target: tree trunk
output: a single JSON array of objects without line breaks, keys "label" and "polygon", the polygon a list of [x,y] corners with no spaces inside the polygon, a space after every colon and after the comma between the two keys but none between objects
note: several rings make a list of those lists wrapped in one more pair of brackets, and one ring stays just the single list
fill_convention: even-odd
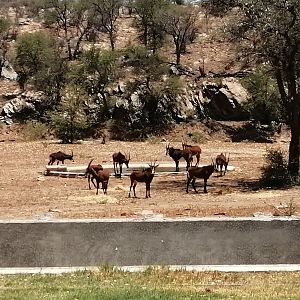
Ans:
[{"label": "tree trunk", "polygon": [[113,32],[109,32],[109,36],[111,48],[112,51],[116,50],[115,49],[115,37]]},{"label": "tree trunk", "polygon": [[181,52],[181,48],[180,44],[177,43],[176,46],[176,64],[178,65],[180,64]]},{"label": "tree trunk", "polygon": [[291,120],[290,127],[291,125],[291,139],[289,147],[289,160],[288,165],[289,171],[292,177],[296,178],[299,174],[299,163],[300,147],[299,142],[300,144],[300,95],[296,94],[292,100]]}]

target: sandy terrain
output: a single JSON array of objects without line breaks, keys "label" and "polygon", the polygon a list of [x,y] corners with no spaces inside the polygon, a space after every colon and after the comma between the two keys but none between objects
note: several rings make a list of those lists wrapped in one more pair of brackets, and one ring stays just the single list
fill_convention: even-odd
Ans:
[{"label": "sandy terrain", "polygon": [[[220,142],[207,142],[201,145],[202,149],[201,164],[210,163],[211,158],[222,151],[231,152],[231,160],[230,164],[236,167],[235,171],[228,172],[225,177],[218,177],[216,173],[208,180],[208,194],[203,193],[203,180],[196,181],[199,191],[198,195],[190,188],[190,194],[185,194],[186,179],[183,175],[159,177],[155,177],[151,187],[152,199],[145,199],[145,185],[140,183],[137,187],[137,198],[128,198],[129,178],[127,177],[121,179],[111,178],[109,184],[108,195],[104,196],[101,190],[97,197],[94,190],[89,190],[86,178],[75,178],[45,177],[41,175],[48,161],[48,154],[60,150],[69,153],[73,150],[75,162],[66,161],[68,165],[74,165],[87,164],[92,157],[97,163],[112,161],[112,153],[119,150],[131,153],[131,160],[137,162],[141,161],[148,162],[152,159],[167,162],[173,161],[165,155],[165,142],[117,142],[109,141],[106,145],[102,145],[100,141],[86,141],[81,144],[71,145],[62,145],[48,141],[40,142],[12,142],[6,141],[0,143],[0,219],[6,219],[13,218],[22,219],[67,218],[140,217],[146,214],[157,213],[166,216],[208,216],[215,215],[238,216],[251,216],[257,212],[277,214],[285,214],[285,209],[276,210],[276,206],[285,205],[292,201],[296,208],[296,215],[300,215],[300,186],[288,189],[267,189],[259,190],[251,187],[259,177],[264,154],[269,144]],[[270,147],[276,147],[280,146],[287,150],[288,145],[286,141],[280,141]],[[174,142],[173,145],[180,146],[180,142]]]}]

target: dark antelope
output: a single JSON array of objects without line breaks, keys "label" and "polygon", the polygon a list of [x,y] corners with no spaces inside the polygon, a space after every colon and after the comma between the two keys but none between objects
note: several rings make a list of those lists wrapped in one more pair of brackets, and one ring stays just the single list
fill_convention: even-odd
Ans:
[{"label": "dark antelope", "polygon": [[94,171],[93,173],[92,169],[97,173],[102,170],[103,170],[103,169],[102,165],[98,164],[93,164],[86,168],[85,177],[89,178],[88,179],[89,189],[91,189],[90,182],[91,180],[95,188],[97,187],[94,181],[95,180],[94,175]]},{"label": "dark antelope", "polygon": [[227,158],[226,156],[226,152],[225,155],[222,153],[219,155],[217,155],[216,160],[216,167],[219,172],[220,169],[221,175],[222,176],[223,165],[224,167],[224,174],[223,174],[224,176],[227,171],[227,169],[229,162],[230,157],[230,153],[229,153]]},{"label": "dark antelope", "polygon": [[126,155],[124,155],[120,152],[113,154],[113,158],[114,172],[116,176],[118,172],[118,164],[119,166],[120,171],[119,175],[121,176],[122,172],[122,165],[125,164],[128,169],[129,165],[130,157],[130,152],[128,156]]},{"label": "dark antelope", "polygon": [[184,158],[187,164],[186,169],[188,170],[189,166],[190,168],[190,163],[192,160],[192,156],[190,152],[185,150],[178,149],[176,148],[170,147],[170,143],[166,145],[166,155],[168,155],[175,161],[176,167],[176,172],[180,171],[179,170],[179,160],[182,158]]},{"label": "dark antelope", "polygon": [[196,166],[189,168],[188,172],[187,173],[187,186],[186,191],[188,194],[188,190],[190,182],[192,182],[192,185],[196,193],[198,193],[198,191],[196,189],[195,184],[196,178],[204,179],[204,193],[207,193],[207,181],[212,174],[213,172],[217,172],[216,166],[213,162],[211,165],[209,165],[201,167],[196,167]]},{"label": "dark antelope", "polygon": [[182,146],[184,150],[189,151],[190,151],[192,157],[195,156],[197,160],[195,166],[198,166],[199,165],[201,150],[202,149],[198,146],[196,145],[192,146],[194,145],[189,145],[184,141],[183,143],[182,141]]},{"label": "dark antelope", "polygon": [[135,189],[138,182],[144,182],[146,185],[146,198],[151,198],[150,191],[150,186],[154,176],[155,170],[158,166],[155,161],[152,165],[152,162],[150,163],[148,168],[144,168],[143,170],[137,171],[133,171],[130,176],[131,184],[128,198],[129,197],[131,196],[131,190],[133,186],[134,197],[136,197],[136,194]]},{"label": "dark antelope", "polygon": [[110,175],[108,170],[99,170],[97,173],[91,165],[93,158],[89,163],[87,168],[91,173],[93,177],[96,181],[96,186],[97,192],[96,190],[96,195],[98,195],[99,186],[100,182],[102,183],[102,187],[104,194],[107,194],[108,183],[109,179],[109,175]]},{"label": "dark antelope", "polygon": [[54,153],[51,153],[49,156],[50,161],[49,161],[48,165],[53,165],[53,164],[57,159],[57,166],[59,163],[59,161],[61,161],[63,165],[64,164],[64,160],[66,160],[66,159],[74,161],[73,158],[73,150],[71,155],[63,153],[64,152],[59,151]]}]

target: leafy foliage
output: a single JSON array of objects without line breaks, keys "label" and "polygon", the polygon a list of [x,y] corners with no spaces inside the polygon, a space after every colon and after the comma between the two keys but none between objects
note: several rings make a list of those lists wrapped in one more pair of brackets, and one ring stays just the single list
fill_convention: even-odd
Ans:
[{"label": "leafy foliage", "polygon": [[55,130],[57,137],[61,139],[63,143],[73,143],[74,141],[83,137],[88,126],[88,119],[85,112],[84,107],[84,101],[88,98],[85,92],[74,85],[70,85],[65,88],[63,92],[61,101],[56,110],[49,114],[50,120],[51,125]]},{"label": "leafy foliage", "polygon": [[82,87],[86,92],[94,101],[99,107],[96,113],[96,119],[102,121],[111,116],[110,115],[110,99],[105,90],[108,86],[118,78],[118,66],[120,53],[117,51],[106,50],[102,51],[92,48],[84,53],[78,64],[74,64],[69,75],[69,79],[75,84]]},{"label": "leafy foliage", "polygon": [[2,67],[3,67],[5,63],[8,50],[8,48],[7,37],[10,24],[10,21],[6,18],[0,16],[0,77],[1,79]]},{"label": "leafy foliage", "polygon": [[286,155],[282,150],[278,149],[269,149],[268,151],[267,149],[267,154],[265,156],[265,166],[262,167],[262,173],[261,180],[265,185],[281,187],[292,183],[292,181],[290,175],[289,175],[287,159],[286,161],[285,157]]},{"label": "leafy foliage", "polygon": [[19,83],[23,86],[31,77],[36,75],[42,70],[47,68],[49,62],[53,60],[55,45],[55,41],[50,35],[45,32],[39,31],[40,32],[29,33],[25,33],[17,39],[16,50],[15,68],[19,75]]},{"label": "leafy foliage", "polygon": [[209,14],[216,16],[224,16],[228,11],[234,7],[238,6],[240,1],[238,0],[202,0],[201,3],[201,4],[206,10]]},{"label": "leafy foliage", "polygon": [[235,39],[240,42],[243,50],[241,53],[256,62],[264,63],[270,66],[276,79],[282,102],[286,109],[288,122],[291,128],[291,140],[289,150],[289,170],[293,177],[299,176],[300,160],[299,162],[300,150],[300,89],[299,82],[300,68],[299,64],[300,60],[300,2],[297,0],[292,0],[288,1],[284,0],[246,0],[240,2],[238,15],[239,17],[232,26],[230,31]]},{"label": "leafy foliage", "polygon": [[276,81],[267,73],[265,69],[260,68],[247,77],[242,80],[243,84],[250,94],[251,95],[247,102],[244,104],[244,108],[248,111],[251,118],[264,124],[269,124],[273,121],[281,121],[286,120],[285,109],[281,101],[280,95]]},{"label": "leafy foliage", "polygon": [[23,136],[26,141],[32,141],[45,139],[49,133],[49,129],[48,127],[45,123],[37,122],[27,122],[24,127],[22,131]]}]

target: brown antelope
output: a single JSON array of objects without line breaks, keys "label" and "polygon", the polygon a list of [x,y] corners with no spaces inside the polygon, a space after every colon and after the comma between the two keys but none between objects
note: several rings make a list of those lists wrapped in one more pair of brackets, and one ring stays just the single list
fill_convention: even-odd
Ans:
[{"label": "brown antelope", "polygon": [[192,156],[196,156],[197,161],[196,162],[195,166],[198,166],[199,164],[200,159],[201,149],[198,145],[189,145],[184,141],[183,140],[182,145],[183,149],[187,151],[191,151],[190,152]]},{"label": "brown antelope", "polygon": [[166,155],[168,155],[175,161],[176,167],[176,172],[180,171],[179,170],[179,160],[182,158],[184,158],[187,164],[186,169],[188,170],[189,166],[190,168],[190,163],[192,160],[192,156],[190,152],[186,150],[177,149],[177,148],[170,147],[170,143],[169,142],[166,146]]},{"label": "brown antelope", "polygon": [[225,173],[226,173],[229,162],[230,157],[230,153],[229,153],[227,158],[226,156],[226,152],[225,155],[222,153],[219,155],[217,155],[216,160],[216,167],[218,171],[220,168],[221,176],[222,176],[222,170],[224,165],[224,173],[223,175],[225,175]]},{"label": "brown antelope", "polygon": [[196,166],[189,168],[189,169],[187,173],[187,186],[186,191],[188,194],[188,190],[190,182],[192,182],[192,185],[196,193],[198,193],[198,191],[196,189],[195,184],[196,178],[204,179],[204,193],[207,193],[207,181],[213,172],[217,172],[216,166],[212,161],[212,164],[210,165],[205,166],[201,167],[196,167]]},{"label": "brown antelope", "polygon": [[117,166],[119,165],[120,171],[119,175],[121,176],[122,172],[122,165],[125,164],[128,169],[129,165],[130,157],[130,152],[127,157],[126,153],[124,156],[121,152],[117,152],[119,153],[114,153],[113,156],[114,172],[116,176],[118,172],[118,170]]},{"label": "brown antelope", "polygon": [[53,164],[57,159],[57,166],[59,163],[59,161],[61,161],[63,165],[64,164],[64,160],[66,160],[66,159],[74,161],[73,156],[73,150],[71,155],[63,153],[64,152],[59,151],[54,153],[51,153],[49,156],[50,161],[49,161],[48,165],[53,165]]},{"label": "brown antelope", "polygon": [[91,180],[93,184],[96,189],[96,185],[94,181],[95,179],[93,173],[94,172],[90,169],[93,168],[95,172],[96,170],[96,174],[97,173],[102,170],[103,170],[103,169],[102,165],[98,164],[92,164],[94,165],[89,165],[91,166],[86,168],[85,177],[89,179],[88,180],[89,189],[91,189],[90,182]]},{"label": "brown antelope", "polygon": [[152,162],[150,163],[148,168],[144,168],[143,170],[133,171],[130,176],[131,183],[128,197],[132,196],[131,195],[131,189],[133,186],[134,197],[136,197],[136,194],[135,189],[138,182],[145,182],[146,186],[146,198],[151,198],[150,191],[150,186],[154,176],[155,170],[158,166],[159,165],[155,165],[156,161],[152,164]]},{"label": "brown antelope", "polygon": [[96,190],[96,195],[98,195],[99,185],[100,181],[102,183],[102,187],[104,194],[107,194],[108,183],[109,179],[109,175],[110,175],[108,170],[103,170],[103,169],[96,172],[91,165],[93,158],[89,163],[87,168],[91,173],[93,177],[96,181],[96,186],[97,192]]}]

